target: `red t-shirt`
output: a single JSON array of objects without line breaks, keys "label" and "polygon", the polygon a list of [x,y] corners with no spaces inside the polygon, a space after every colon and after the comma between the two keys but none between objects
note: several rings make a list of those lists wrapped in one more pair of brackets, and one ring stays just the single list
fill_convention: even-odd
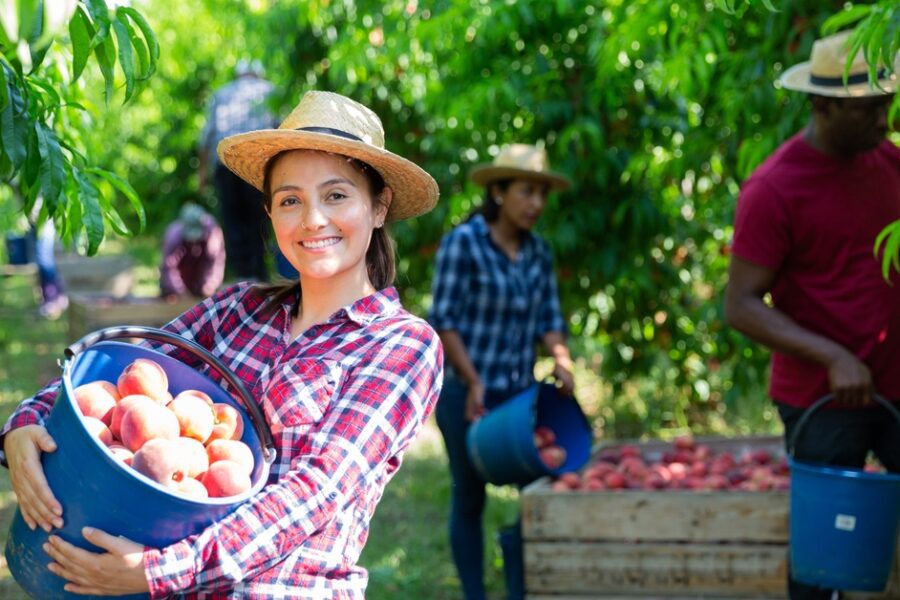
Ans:
[{"label": "red t-shirt", "polygon": [[[900,399],[900,275],[892,274],[893,287],[883,279],[880,258],[873,255],[875,237],[890,223],[900,218],[900,150],[889,141],[848,161],[830,157],[811,147],[799,133],[786,142],[753,173],[743,186],[737,206],[733,246],[734,255],[777,272],[771,292],[774,305],[800,325],[845,346],[869,366],[877,391],[891,400]],[[827,371],[821,364],[773,351],[770,393],[774,400],[804,408],[829,391]]]}]

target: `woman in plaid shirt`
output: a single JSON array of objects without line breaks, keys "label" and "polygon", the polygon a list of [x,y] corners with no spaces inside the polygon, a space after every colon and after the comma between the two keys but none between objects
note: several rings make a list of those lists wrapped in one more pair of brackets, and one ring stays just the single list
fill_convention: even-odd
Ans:
[{"label": "woman in plaid shirt", "polygon": [[[85,539],[108,552],[95,555],[51,535],[47,546],[51,571],[67,580],[67,591],[105,596],[148,591],[152,598],[363,598],[368,576],[356,563],[367,538],[369,522],[386,485],[400,465],[401,457],[434,407],[441,386],[443,357],[439,338],[427,323],[403,310],[393,283],[395,268],[391,241],[384,228],[385,221],[412,217],[430,210],[438,199],[438,187],[430,176],[414,164],[385,150],[380,120],[369,109],[337,94],[310,91],[277,130],[263,130],[226,138],[217,149],[224,164],[266,194],[266,208],[281,250],[300,274],[299,282],[268,289],[244,283],[221,291],[165,326],[211,350],[240,378],[259,401],[275,439],[277,455],[266,486],[234,512],[195,535],[164,548],[149,548],[98,530],[84,528]],[[56,448],[43,426],[59,386],[58,380],[23,403],[2,429],[4,454],[24,519],[31,527],[60,528],[64,515],[42,475],[39,456]],[[169,346],[154,346],[205,372],[197,359]]]},{"label": "woman in plaid shirt", "polygon": [[[447,379],[435,414],[448,451],[453,486],[449,529],[452,552],[467,600],[484,599],[482,516],[486,500],[485,484],[470,461],[466,451],[466,434],[470,422],[534,383],[535,345],[542,342],[555,361],[554,373],[564,393],[571,394],[574,387],[571,360],[563,337],[565,326],[561,314],[551,256],[546,244],[531,231],[540,216],[550,190],[568,188],[569,180],[549,170],[544,149],[518,143],[504,148],[492,163],[474,168],[469,178],[487,188],[483,210],[445,236],[439,249],[433,288],[433,306],[428,319],[440,335],[447,354]],[[509,598],[523,597],[521,545],[513,543],[511,549],[503,548]],[[516,540],[517,528],[510,539]]]}]

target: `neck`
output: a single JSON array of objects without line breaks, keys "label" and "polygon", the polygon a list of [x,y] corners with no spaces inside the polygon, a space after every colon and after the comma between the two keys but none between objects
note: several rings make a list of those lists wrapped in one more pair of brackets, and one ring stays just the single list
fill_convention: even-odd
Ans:
[{"label": "neck", "polygon": [[852,159],[858,152],[849,151],[837,145],[826,135],[824,127],[813,118],[808,123],[804,131],[804,139],[815,149],[824,154],[835,158],[846,159]]},{"label": "neck", "polygon": [[369,295],[373,294],[376,290],[369,280],[364,268],[356,272],[344,273],[338,276],[325,279],[301,279],[301,306],[296,325],[301,332],[314,325],[323,322],[335,312],[341,308]]}]

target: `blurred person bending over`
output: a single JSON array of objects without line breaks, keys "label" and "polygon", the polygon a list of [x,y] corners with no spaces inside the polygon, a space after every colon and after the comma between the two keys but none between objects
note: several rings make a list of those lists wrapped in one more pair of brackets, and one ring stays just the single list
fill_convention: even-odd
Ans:
[{"label": "blurred person bending over", "polygon": [[223,284],[226,256],[222,230],[211,215],[197,204],[187,203],[183,207],[178,218],[168,226],[164,235],[162,258],[160,269],[160,287],[162,296],[193,296],[199,298],[205,298],[211,295]]}]

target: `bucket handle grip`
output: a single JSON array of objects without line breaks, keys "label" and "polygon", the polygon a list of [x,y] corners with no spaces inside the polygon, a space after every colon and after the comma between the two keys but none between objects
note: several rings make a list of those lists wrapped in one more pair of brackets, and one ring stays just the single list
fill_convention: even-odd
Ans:
[{"label": "bucket handle grip", "polygon": [[103,341],[127,338],[141,338],[170,344],[195,355],[221,375],[238,394],[243,405],[249,412],[253,426],[263,444],[263,451],[266,462],[270,464],[275,461],[276,454],[273,437],[266,424],[260,408],[241,381],[218,359],[197,343],[166,330],[141,326],[117,326],[103,329],[89,333],[65,349],[64,353],[67,359],[71,359],[89,347]]},{"label": "bucket handle grip", "polygon": [[[835,399],[834,393],[829,393],[820,398],[807,408],[798,421],[790,438],[788,445],[788,454],[793,458],[794,452],[799,435],[812,415],[819,410],[822,406]],[[873,394],[873,399],[891,413],[894,418],[900,423],[900,411],[889,401],[879,394]]]}]

